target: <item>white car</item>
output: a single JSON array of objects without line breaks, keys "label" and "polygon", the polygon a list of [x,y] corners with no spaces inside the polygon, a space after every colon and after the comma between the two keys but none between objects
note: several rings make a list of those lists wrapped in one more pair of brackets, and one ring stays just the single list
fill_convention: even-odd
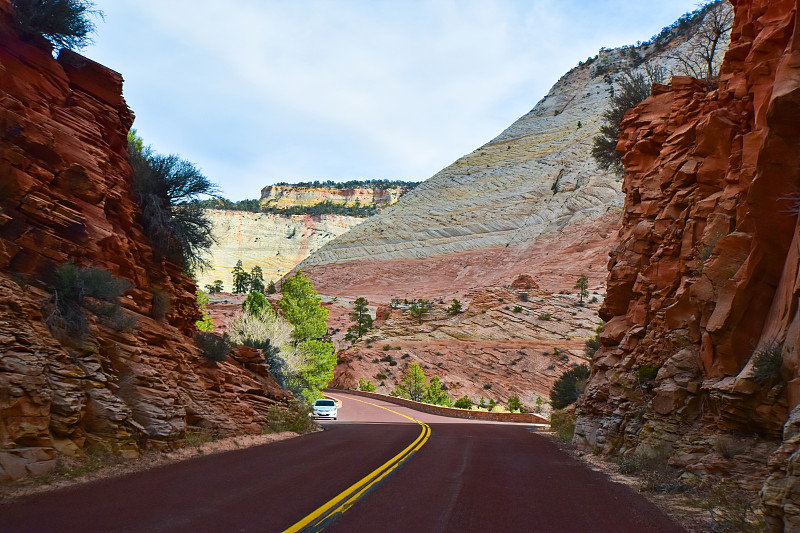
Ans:
[{"label": "white car", "polygon": [[338,409],[334,400],[325,398],[323,399],[319,399],[315,401],[312,407],[313,411],[312,412],[314,418],[328,418],[336,420],[338,415]]}]

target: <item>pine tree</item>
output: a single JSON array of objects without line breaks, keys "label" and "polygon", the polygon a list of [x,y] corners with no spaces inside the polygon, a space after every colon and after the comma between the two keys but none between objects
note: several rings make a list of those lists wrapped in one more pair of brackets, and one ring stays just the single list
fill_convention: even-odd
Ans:
[{"label": "pine tree", "polygon": [[583,273],[578,279],[574,287],[576,289],[578,289],[578,294],[580,298],[580,302],[583,303],[583,299],[589,296],[588,285],[588,277]]},{"label": "pine tree", "polygon": [[249,275],[250,279],[250,286],[249,288],[251,292],[255,291],[263,293],[265,289],[264,282],[263,274],[262,270],[260,266],[254,266],[251,271]]},{"label": "pine tree", "polygon": [[359,339],[372,328],[373,320],[369,312],[367,299],[363,297],[358,297],[354,303],[354,311],[349,313],[349,317],[356,323],[353,326],[349,327],[345,339],[350,340],[354,342]]},{"label": "pine tree", "polygon": [[236,264],[232,271],[233,285],[233,294],[242,294],[248,292],[250,285],[250,275],[244,270],[242,261],[240,259]]},{"label": "pine tree", "polygon": [[415,300],[409,307],[409,313],[413,316],[418,319],[420,325],[422,321],[422,315],[428,312],[432,309],[432,304],[427,300]]},{"label": "pine tree", "polygon": [[278,304],[287,320],[295,327],[294,337],[300,342],[310,339],[321,339],[327,332],[327,322],[330,310],[321,305],[321,300],[314,288],[313,283],[298,270],[295,276],[287,278],[282,284],[281,289],[282,297]]},{"label": "pine tree", "polygon": [[425,399],[428,388],[426,384],[426,378],[424,372],[418,363],[414,362],[393,392],[395,396],[398,396],[420,402]]}]

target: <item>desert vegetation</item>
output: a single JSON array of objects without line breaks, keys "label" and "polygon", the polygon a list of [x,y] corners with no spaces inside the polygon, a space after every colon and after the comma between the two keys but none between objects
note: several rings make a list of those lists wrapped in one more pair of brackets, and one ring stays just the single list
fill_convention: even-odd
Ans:
[{"label": "desert vegetation", "polygon": [[102,18],[103,13],[95,8],[94,2],[83,0],[10,0],[15,12],[15,20],[19,30],[25,36],[40,36],[44,38],[57,48],[80,49],[91,43],[90,35],[95,31],[95,26],[91,19],[96,16]]}]

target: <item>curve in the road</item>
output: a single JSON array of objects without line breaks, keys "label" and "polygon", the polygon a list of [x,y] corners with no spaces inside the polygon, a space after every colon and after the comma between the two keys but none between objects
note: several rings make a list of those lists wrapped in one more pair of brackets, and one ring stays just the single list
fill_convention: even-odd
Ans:
[{"label": "curve in the road", "polygon": [[[302,531],[310,532],[318,532],[323,530],[333,521],[349,509],[360,499],[383,480],[401,466],[428,441],[431,431],[428,425],[412,417],[380,405],[350,397],[350,400],[380,408],[412,421],[420,425],[422,429],[420,434],[412,443],[391,459],[299,521],[283,533],[294,533]],[[331,395],[326,395],[341,402],[341,400]]]}]

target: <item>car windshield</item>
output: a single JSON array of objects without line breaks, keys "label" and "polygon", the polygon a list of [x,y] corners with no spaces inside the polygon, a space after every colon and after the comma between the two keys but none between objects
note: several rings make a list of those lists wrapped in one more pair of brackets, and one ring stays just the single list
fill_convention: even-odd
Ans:
[{"label": "car windshield", "polygon": [[331,407],[335,405],[334,401],[332,400],[317,400],[315,403],[316,406],[322,406]]}]

